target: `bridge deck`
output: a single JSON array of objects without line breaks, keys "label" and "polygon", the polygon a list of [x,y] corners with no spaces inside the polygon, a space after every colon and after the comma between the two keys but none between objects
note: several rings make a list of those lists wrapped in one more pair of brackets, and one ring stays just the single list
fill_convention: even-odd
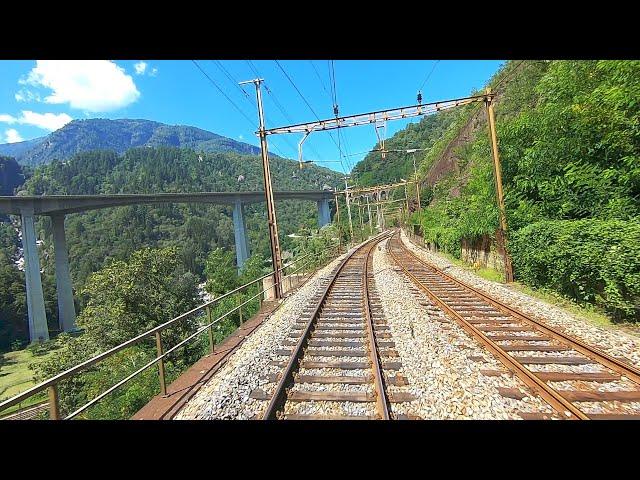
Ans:
[{"label": "bridge deck", "polygon": [[[192,203],[231,204],[238,202],[243,204],[256,203],[265,201],[265,194],[261,191],[240,191],[238,192],[205,192],[183,193],[131,194],[91,195],[54,195],[32,196],[0,196],[0,214],[11,214],[20,215],[25,208],[33,210],[33,214],[40,215],[65,214],[97,209],[137,204],[174,203]],[[333,199],[333,191],[323,190],[311,191],[288,191],[274,192],[274,200],[298,200],[317,201]]]}]

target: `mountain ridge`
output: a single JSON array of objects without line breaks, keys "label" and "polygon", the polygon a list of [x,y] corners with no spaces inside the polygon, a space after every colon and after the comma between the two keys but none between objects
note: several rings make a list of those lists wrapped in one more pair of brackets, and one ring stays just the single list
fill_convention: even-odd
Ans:
[{"label": "mountain ridge", "polygon": [[102,149],[113,150],[120,154],[133,147],[151,147],[166,146],[191,148],[204,153],[225,152],[255,155],[260,153],[259,147],[235,140],[194,126],[182,125],[170,125],[152,120],[140,119],[113,119],[96,118],[92,119],[73,120],[61,128],[43,137],[16,143],[0,144],[0,154],[14,157],[21,165],[36,166],[50,163],[54,160],[66,160],[74,155],[85,151]]}]

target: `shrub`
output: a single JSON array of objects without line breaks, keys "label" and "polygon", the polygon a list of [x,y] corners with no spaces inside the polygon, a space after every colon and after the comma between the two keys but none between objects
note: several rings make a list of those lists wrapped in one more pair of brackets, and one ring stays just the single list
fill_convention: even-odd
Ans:
[{"label": "shrub", "polygon": [[551,288],[580,302],[595,304],[613,315],[614,319],[638,321],[640,317],[640,223],[637,218],[629,221],[619,220],[597,220],[593,219],[542,221],[526,226],[513,234],[509,245],[517,278],[532,286]]}]

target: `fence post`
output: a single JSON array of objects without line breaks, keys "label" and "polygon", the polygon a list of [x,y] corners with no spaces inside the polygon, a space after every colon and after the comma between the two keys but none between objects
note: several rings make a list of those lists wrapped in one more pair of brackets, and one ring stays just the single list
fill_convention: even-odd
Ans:
[{"label": "fence post", "polygon": [[209,352],[211,355],[214,351],[214,347],[215,343],[213,333],[212,316],[211,307],[207,305],[206,310],[208,327],[209,347]]},{"label": "fence post", "polygon": [[240,325],[244,324],[243,323],[242,308],[242,298],[240,295],[238,298],[238,303],[239,305],[238,309],[239,313]]},{"label": "fence post", "polygon": [[57,385],[54,384],[48,387],[49,407],[49,414],[50,420],[60,420],[59,402]]},{"label": "fence post", "polygon": [[[164,359],[160,358],[158,361],[159,378],[160,384],[161,394],[166,397],[166,385],[165,376]],[[163,356],[163,349],[161,335],[161,331],[156,331],[155,335],[157,352],[158,357]]]}]

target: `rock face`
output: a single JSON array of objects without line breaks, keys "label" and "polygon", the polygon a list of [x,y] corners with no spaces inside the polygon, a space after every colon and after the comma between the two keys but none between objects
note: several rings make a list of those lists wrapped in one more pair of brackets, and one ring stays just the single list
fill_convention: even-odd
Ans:
[{"label": "rock face", "polygon": [[137,119],[89,119],[85,120],[75,120],[45,137],[12,144],[0,144],[0,155],[11,155],[24,165],[37,165],[51,162],[54,159],[62,160],[82,151],[101,149],[113,150],[121,154],[131,147],[152,147],[163,146],[186,147],[207,152],[234,152],[242,154],[259,154],[260,148],[194,127],[179,125],[172,126],[153,121]]}]

